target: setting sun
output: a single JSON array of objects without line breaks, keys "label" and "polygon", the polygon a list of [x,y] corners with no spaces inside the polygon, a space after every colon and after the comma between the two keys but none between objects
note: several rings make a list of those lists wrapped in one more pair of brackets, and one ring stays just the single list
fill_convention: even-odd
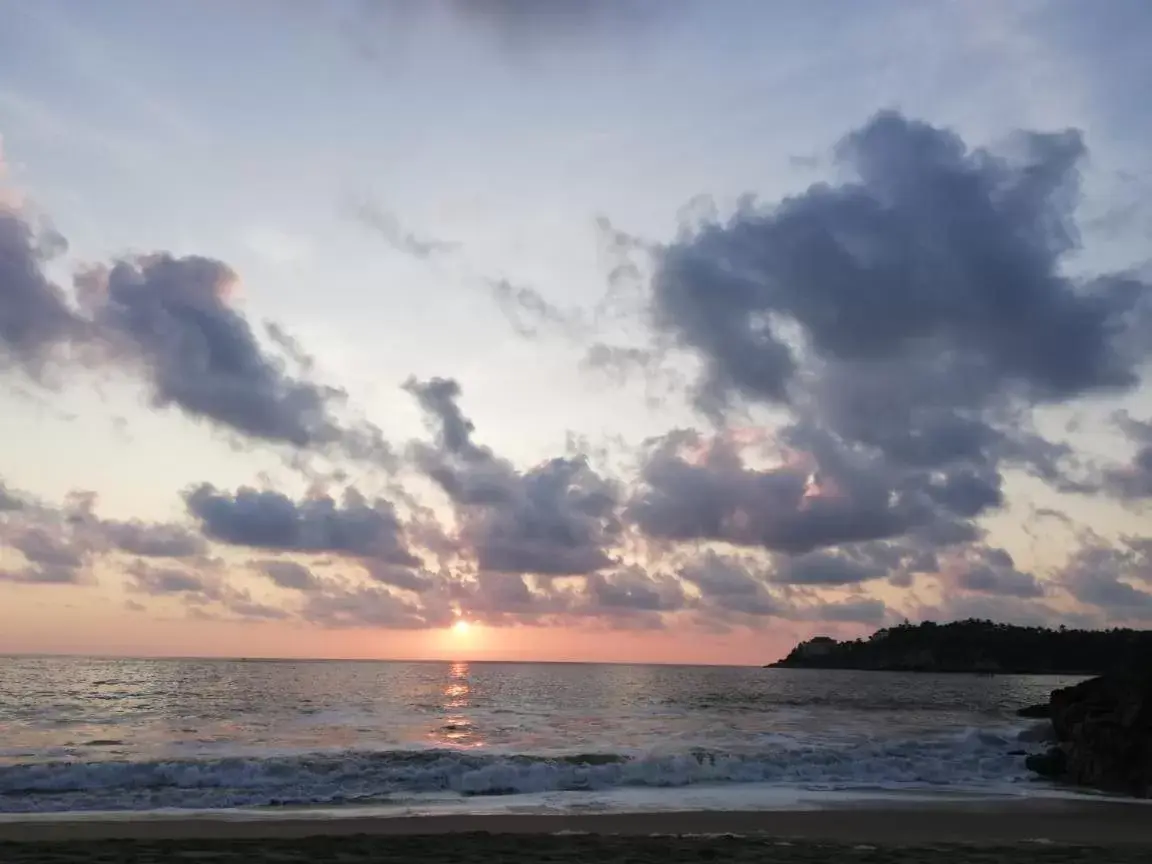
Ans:
[{"label": "setting sun", "polygon": [[463,636],[468,634],[472,626],[466,619],[457,619],[452,625],[452,632],[458,636]]}]

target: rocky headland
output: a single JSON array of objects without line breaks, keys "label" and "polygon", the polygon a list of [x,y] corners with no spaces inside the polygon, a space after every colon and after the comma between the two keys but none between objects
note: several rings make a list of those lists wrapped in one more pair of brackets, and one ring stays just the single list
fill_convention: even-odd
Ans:
[{"label": "rocky headland", "polygon": [[1053,691],[1047,705],[1030,706],[1017,713],[1025,717],[1048,715],[1055,744],[1044,753],[1028,756],[1028,768],[1043,776],[1064,783],[1091,788],[1106,792],[1146,798],[1152,796],[1152,668],[1136,673],[1103,676]]},{"label": "rocky headland", "polygon": [[967,620],[943,624],[927,622],[883,628],[866,639],[839,641],[821,636],[799,644],[784,658],[769,665],[776,668],[837,669],[941,673],[1098,675],[1132,669],[1152,669],[1152,632],[1126,629],[1098,630],[1053,629],[1007,625],[984,620]]}]

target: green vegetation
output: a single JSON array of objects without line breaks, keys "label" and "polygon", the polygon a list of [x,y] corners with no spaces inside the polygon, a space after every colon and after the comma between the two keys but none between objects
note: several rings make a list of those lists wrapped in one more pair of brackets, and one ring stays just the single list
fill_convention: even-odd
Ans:
[{"label": "green vegetation", "polygon": [[1137,668],[1152,668],[1152,632],[1127,629],[1094,630],[1052,629],[1001,624],[985,620],[971,619],[947,624],[928,622],[914,625],[909,623],[879,630],[868,639],[840,642],[822,636],[800,644],[784,659],[771,665],[777,667],[946,672],[988,672],[1034,674],[1056,673],[1092,675]]}]

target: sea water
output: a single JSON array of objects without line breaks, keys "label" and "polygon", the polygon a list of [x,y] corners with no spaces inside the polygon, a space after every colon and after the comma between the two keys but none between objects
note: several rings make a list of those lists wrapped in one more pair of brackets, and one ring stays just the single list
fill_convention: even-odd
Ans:
[{"label": "sea water", "polygon": [[1025,771],[1024,755],[1038,746],[1035,721],[1021,721],[1014,711],[1077,679],[1050,677],[942,675],[715,667],[500,663],[436,663],[0,658],[0,815],[224,810],[253,816],[303,807],[317,813],[566,812],[802,806],[805,801],[907,795],[1011,796],[1051,794],[1051,788]]}]

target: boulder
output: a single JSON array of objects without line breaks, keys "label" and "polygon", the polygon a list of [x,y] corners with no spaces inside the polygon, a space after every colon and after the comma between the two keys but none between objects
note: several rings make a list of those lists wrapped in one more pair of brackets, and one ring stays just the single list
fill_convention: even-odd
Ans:
[{"label": "boulder", "polygon": [[1033,754],[1026,756],[1025,763],[1026,768],[1042,776],[1054,779],[1062,779],[1067,767],[1067,758],[1063,750],[1058,747],[1054,747],[1043,753]]},{"label": "boulder", "polygon": [[1152,796],[1152,673],[1138,676],[1104,676],[1054,691],[1050,699],[1051,720],[1062,756],[1056,757],[1052,750],[1029,760],[1031,769],[1066,782],[1111,792],[1146,797]]}]

